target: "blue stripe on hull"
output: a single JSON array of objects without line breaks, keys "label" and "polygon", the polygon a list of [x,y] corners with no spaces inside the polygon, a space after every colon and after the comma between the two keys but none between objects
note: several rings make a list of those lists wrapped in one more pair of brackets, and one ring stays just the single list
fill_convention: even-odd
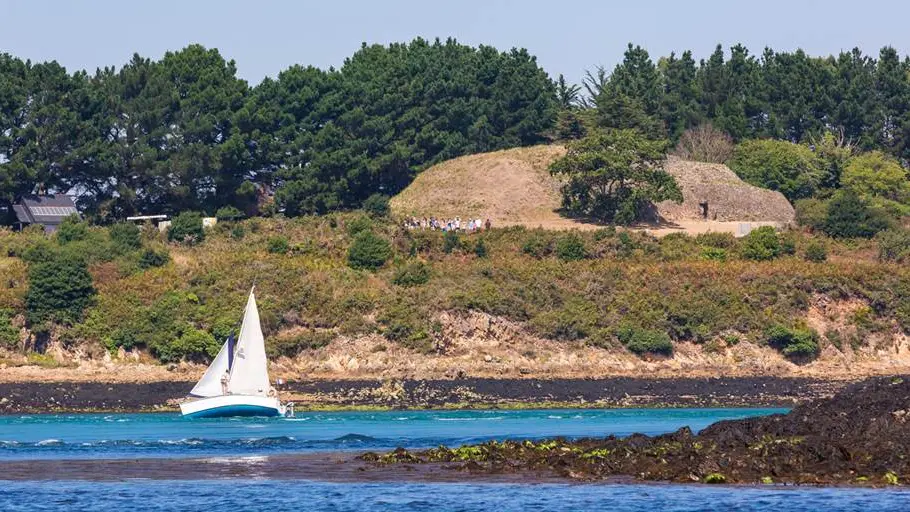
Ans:
[{"label": "blue stripe on hull", "polygon": [[247,405],[231,405],[212,408],[199,411],[185,416],[189,418],[209,418],[232,417],[274,417],[279,415],[279,411],[275,408]]}]

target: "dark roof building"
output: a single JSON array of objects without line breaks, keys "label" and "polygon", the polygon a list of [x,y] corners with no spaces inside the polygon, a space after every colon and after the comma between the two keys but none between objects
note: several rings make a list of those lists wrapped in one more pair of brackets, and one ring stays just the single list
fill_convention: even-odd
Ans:
[{"label": "dark roof building", "polygon": [[78,215],[78,211],[72,197],[67,195],[58,194],[58,195],[30,196],[22,197],[17,204],[13,205],[13,209],[20,227],[32,224],[38,224],[44,226],[46,232],[53,232],[66,217],[74,214]]}]

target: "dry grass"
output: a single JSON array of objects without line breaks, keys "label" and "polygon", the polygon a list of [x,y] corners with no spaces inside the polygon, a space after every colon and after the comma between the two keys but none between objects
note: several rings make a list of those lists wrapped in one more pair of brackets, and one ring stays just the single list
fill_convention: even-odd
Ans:
[{"label": "dry grass", "polygon": [[[462,157],[434,166],[420,174],[411,185],[391,201],[392,212],[401,216],[471,217],[490,218],[495,226],[519,225],[549,229],[596,229],[600,226],[562,217],[558,212],[560,205],[559,181],[548,174],[548,165],[566,152],[562,146],[535,146]],[[694,234],[709,231],[736,232],[739,222],[785,224],[793,221],[794,209],[781,194],[746,184],[724,165],[690,162],[671,157],[668,161],[667,170],[674,175],[683,191],[683,204],[661,203],[656,207],[661,221],[639,226],[658,234],[682,231]],[[702,218],[699,203],[703,201],[709,201],[709,217],[707,222]]]}]

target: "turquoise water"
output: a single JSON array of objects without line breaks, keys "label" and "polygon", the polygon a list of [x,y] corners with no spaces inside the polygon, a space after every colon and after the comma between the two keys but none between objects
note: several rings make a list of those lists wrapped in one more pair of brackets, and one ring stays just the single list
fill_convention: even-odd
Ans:
[{"label": "turquoise water", "polygon": [[716,421],[787,411],[783,409],[611,409],[607,410],[425,411],[299,413],[293,418],[186,419],[174,414],[46,415],[0,416],[0,459],[35,459],[153,457],[191,457],[207,455],[246,455],[345,450],[378,450],[398,447],[416,448],[479,442],[494,439],[530,439],[559,436],[570,437],[666,433],[686,425],[697,431]]},{"label": "turquoise water", "polygon": [[[910,510],[909,491],[836,488],[728,487],[669,485],[367,482],[341,483],[307,480],[237,479],[200,480],[191,474],[160,474],[143,479],[100,478],[84,473],[71,480],[53,480],[53,469],[67,466],[73,459],[152,458],[182,459],[213,455],[266,455],[277,455],[345,450],[376,450],[404,446],[413,448],[497,439],[626,435],[633,432],[657,434],[688,426],[696,431],[716,421],[785,411],[778,409],[625,409],[615,410],[443,411],[400,411],[371,413],[300,413],[293,419],[188,420],[172,414],[96,415],[41,415],[0,417],[0,510],[195,510],[200,509],[378,511],[430,510],[443,512],[489,510],[500,512],[546,510],[697,511],[751,510],[756,511],[796,510],[833,512],[859,510]],[[40,476],[4,479],[4,464],[40,464]]]}]

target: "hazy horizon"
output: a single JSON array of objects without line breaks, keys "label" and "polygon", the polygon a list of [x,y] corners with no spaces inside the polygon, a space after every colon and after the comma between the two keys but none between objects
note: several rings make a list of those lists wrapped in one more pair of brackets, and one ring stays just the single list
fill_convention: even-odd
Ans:
[{"label": "hazy horizon", "polygon": [[789,51],[801,48],[811,55],[824,56],[859,47],[868,55],[877,55],[882,46],[893,46],[904,56],[910,49],[910,37],[902,26],[910,7],[897,2],[869,0],[859,9],[844,0],[789,2],[771,0],[752,6],[714,0],[681,3],[664,1],[612,5],[608,2],[581,1],[563,6],[538,0],[473,0],[439,5],[413,0],[396,0],[380,3],[345,0],[331,2],[266,2],[254,7],[236,0],[184,2],[165,0],[150,4],[92,0],[81,2],[0,0],[6,23],[0,35],[0,51],[34,61],[56,60],[70,71],[124,65],[134,53],[155,59],[194,43],[218,49],[225,58],[236,62],[239,76],[254,84],[295,64],[337,68],[363,44],[405,42],[421,36],[429,40],[452,37],[468,45],[488,44],[502,50],[524,46],[553,78],[563,73],[571,82],[579,82],[586,71],[602,65],[611,70],[620,60],[628,42],[644,46],[655,60],[674,51],[693,50],[696,60],[707,57],[719,42],[726,48],[740,42],[758,55],[766,47]]}]

